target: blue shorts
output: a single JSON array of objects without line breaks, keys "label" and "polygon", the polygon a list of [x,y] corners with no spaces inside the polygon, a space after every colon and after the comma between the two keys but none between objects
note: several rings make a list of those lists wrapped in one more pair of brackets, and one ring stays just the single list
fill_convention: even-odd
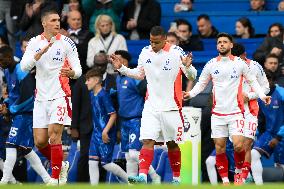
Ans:
[{"label": "blue shorts", "polygon": [[282,139],[275,148],[274,153],[274,159],[275,163],[283,164],[284,166],[284,139]]},{"label": "blue shorts", "polygon": [[120,119],[121,133],[121,148],[122,152],[128,152],[130,148],[131,149],[134,149],[138,151],[140,151],[142,144],[139,140],[140,134],[141,118],[134,118],[132,119]]},{"label": "blue shorts", "polygon": [[274,137],[271,133],[266,131],[267,132],[265,132],[255,141],[254,146],[253,148],[257,150],[267,157],[268,158],[270,158],[271,155],[274,151],[274,149],[269,147],[269,143]]},{"label": "blue shorts", "polygon": [[100,160],[102,165],[104,165],[111,162],[112,161],[112,157],[115,143],[116,142],[111,140],[109,143],[103,143],[102,139],[97,139],[94,134],[94,131],[93,133],[90,144],[89,153],[89,160]]},{"label": "blue shorts", "polygon": [[[229,164],[229,170],[233,172],[235,171],[234,153],[234,149],[233,144],[230,140],[227,140],[226,147],[226,153]],[[214,149],[210,155],[211,156],[216,156],[216,150]]]},{"label": "blue shorts", "polygon": [[33,116],[31,115],[17,115],[12,118],[12,125],[10,129],[9,135],[7,139],[6,143],[16,145],[22,147],[28,148],[32,148],[34,146],[33,133],[32,126],[33,128]]}]

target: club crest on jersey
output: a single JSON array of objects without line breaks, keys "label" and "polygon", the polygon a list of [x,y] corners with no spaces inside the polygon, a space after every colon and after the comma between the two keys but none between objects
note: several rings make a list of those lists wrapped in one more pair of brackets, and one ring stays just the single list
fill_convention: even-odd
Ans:
[{"label": "club crest on jersey", "polygon": [[231,79],[235,78],[239,78],[239,75],[238,77],[237,72],[235,68],[233,68],[233,74],[231,75]]},{"label": "club crest on jersey", "polygon": [[56,54],[58,57],[60,54],[60,49],[57,49]]},{"label": "club crest on jersey", "polygon": [[168,59],[167,58],[164,68],[163,66],[163,70],[167,70],[166,71],[173,69],[169,67],[170,60]]}]

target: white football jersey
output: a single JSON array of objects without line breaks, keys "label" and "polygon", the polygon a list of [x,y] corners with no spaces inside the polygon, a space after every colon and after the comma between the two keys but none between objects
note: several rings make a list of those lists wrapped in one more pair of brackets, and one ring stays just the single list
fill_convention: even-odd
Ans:
[{"label": "white football jersey", "polygon": [[156,53],[152,50],[151,46],[147,46],[143,48],[138,60],[138,64],[137,68],[133,69],[128,68],[123,66],[118,70],[121,74],[138,79],[143,79],[146,75],[147,83],[147,89],[148,95],[145,103],[145,107],[149,107],[157,111],[163,111],[180,110],[180,104],[179,104],[181,96],[176,94],[177,89],[181,94],[181,86],[175,85],[175,81],[182,78],[177,78],[181,69],[189,79],[193,80],[196,78],[197,72],[195,68],[191,65],[188,69],[182,64],[181,57],[186,55],[180,47],[166,43],[163,49]]},{"label": "white football jersey", "polygon": [[26,71],[30,71],[35,65],[36,69],[36,92],[35,98],[39,101],[44,101],[53,100],[62,97],[71,95],[69,84],[69,78],[60,76],[60,70],[64,67],[70,67],[75,73],[74,79],[80,77],[82,71],[78,54],[75,44],[71,39],[61,34],[57,34],[53,44],[46,53],[45,52],[37,62],[34,58],[35,54],[45,47],[50,43],[42,34],[32,38],[29,42],[25,53],[20,63],[22,70]]},{"label": "white football jersey", "polygon": [[199,78],[199,80],[192,90],[190,92],[190,98],[194,97],[202,91],[203,91],[207,84],[209,80],[212,80],[213,86],[212,93],[213,91],[213,102],[212,113],[216,115],[223,116],[244,113],[244,104],[242,92],[244,87],[242,87],[244,78],[245,77],[248,83],[252,86],[256,93],[260,97],[266,97],[262,90],[257,81],[255,75],[250,73],[250,70],[248,66],[241,58],[230,55],[227,57],[223,57],[219,56],[210,60],[205,66]]}]

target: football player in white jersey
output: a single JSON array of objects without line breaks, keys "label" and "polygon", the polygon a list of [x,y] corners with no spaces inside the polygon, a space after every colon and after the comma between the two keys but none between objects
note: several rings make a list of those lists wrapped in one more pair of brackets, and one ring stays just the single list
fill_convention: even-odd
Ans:
[{"label": "football player in white jersey", "polygon": [[[243,172],[239,175],[240,177],[239,182],[244,182],[246,178],[247,178],[251,168],[251,148],[254,141],[257,128],[258,124],[258,120],[257,118],[259,109],[257,101],[258,96],[255,93],[245,80],[243,84],[243,91],[244,107],[245,111],[244,114],[245,122],[244,133],[245,139],[244,143],[245,153],[245,159],[243,165],[237,165],[240,167],[236,167],[236,172]],[[256,76],[257,81],[262,88],[263,92],[268,95],[269,89],[269,83],[266,77],[266,75],[261,65],[257,62],[246,58],[246,54],[244,46],[238,43],[234,43],[232,50],[232,55],[237,56],[247,63],[250,68],[252,74]]]},{"label": "football player in white jersey", "polygon": [[146,183],[149,167],[153,159],[155,142],[166,142],[168,149],[168,155],[173,174],[173,183],[180,183],[181,152],[176,142],[182,140],[181,136],[183,132],[183,127],[182,118],[180,113],[181,109],[181,104],[182,92],[180,87],[176,83],[182,78],[178,77],[181,69],[189,79],[194,80],[197,72],[195,68],[191,65],[192,61],[192,55],[190,54],[186,55],[180,47],[166,43],[166,35],[163,28],[159,26],[155,26],[151,29],[150,36],[150,45],[143,48],[138,60],[138,64],[137,68],[132,69],[125,67],[116,55],[111,55],[111,60],[114,66],[121,74],[138,79],[143,79],[146,75],[147,81],[147,85],[148,95],[146,99],[142,115],[140,133],[140,138],[143,142],[143,146],[140,152],[139,171],[139,176],[135,177],[129,177],[128,179],[130,183]]},{"label": "football player in white jersey", "polygon": [[69,85],[69,78],[77,78],[81,75],[82,71],[76,47],[73,41],[69,38],[60,34],[60,17],[56,11],[51,10],[43,13],[41,19],[44,30],[42,34],[35,37],[30,40],[21,62],[20,64],[23,71],[29,71],[35,67],[36,67],[36,86],[34,107],[33,114],[33,128],[35,144],[39,150],[47,159],[51,160],[52,173],[49,185],[66,184],[69,162],[63,162],[63,155],[61,138],[64,125],[71,125],[71,100],[70,102],[71,91]]},{"label": "football player in white jersey", "polygon": [[242,91],[243,76],[245,77],[256,93],[266,104],[270,104],[270,97],[264,94],[254,75],[250,73],[250,70],[248,66],[243,60],[238,57],[231,56],[231,49],[233,46],[233,37],[226,33],[219,33],[217,37],[217,49],[219,53],[219,56],[210,60],[205,66],[199,78],[198,82],[190,92],[184,92],[184,99],[191,98],[203,91],[209,81],[212,80],[213,84],[213,104],[211,122],[212,127],[212,132],[211,136],[214,140],[216,151],[216,164],[218,172],[221,177],[223,182],[225,185],[229,184],[228,173],[228,160],[226,154],[226,141],[228,137],[232,138],[234,149],[235,165],[243,164],[244,158],[244,131],[243,129],[245,125],[243,116],[244,110]]}]

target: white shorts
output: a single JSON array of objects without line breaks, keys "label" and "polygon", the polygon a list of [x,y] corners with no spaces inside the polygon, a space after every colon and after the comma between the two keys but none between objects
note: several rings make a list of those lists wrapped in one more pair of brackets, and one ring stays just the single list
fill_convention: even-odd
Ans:
[{"label": "white shorts", "polygon": [[165,112],[161,111],[157,111],[149,110],[149,108],[144,108],[142,115],[140,133],[140,140],[147,139],[151,139],[156,141],[157,142],[162,142],[175,141],[178,143],[183,141],[183,124],[181,115],[179,111],[169,111]]},{"label": "white shorts", "polygon": [[243,115],[241,114],[230,115],[224,116],[219,116],[212,114],[211,119],[211,138],[220,138],[229,137],[237,135],[244,136],[244,128],[245,124]]},{"label": "white shorts", "polygon": [[258,121],[257,116],[253,116],[253,115],[249,113],[250,114],[245,114],[245,120],[244,135],[245,137],[250,138],[254,140],[255,140],[255,136],[258,125]]},{"label": "white shorts", "polygon": [[49,123],[50,124],[54,124],[71,125],[72,110],[71,99],[70,97],[64,97],[60,98],[48,101],[39,101],[35,100],[34,104],[33,117],[33,128],[48,128]]}]

